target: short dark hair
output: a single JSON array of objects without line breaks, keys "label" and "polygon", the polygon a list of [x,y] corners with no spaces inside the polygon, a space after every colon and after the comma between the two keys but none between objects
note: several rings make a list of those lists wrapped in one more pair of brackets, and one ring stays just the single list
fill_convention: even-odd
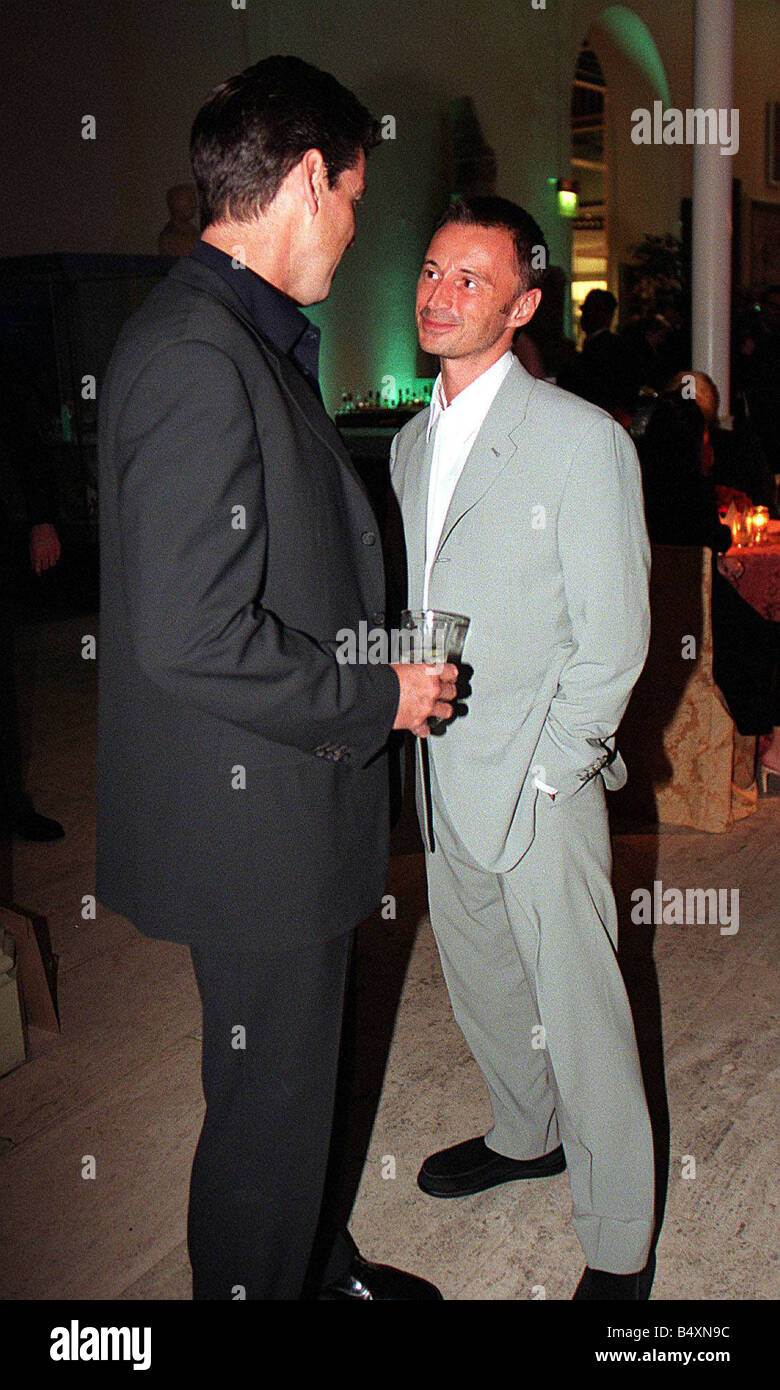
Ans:
[{"label": "short dark hair", "polygon": [[610,325],[617,305],[617,299],[611,291],[597,288],[589,291],[582,304],[581,316],[582,326],[587,334],[596,325]]},{"label": "short dark hair", "polygon": [[366,154],[380,142],[380,124],[354,95],[329,74],[291,55],[265,58],[214,89],[195,117],[190,138],[190,156],[199,199],[201,229],[227,217],[238,222],[250,220],[271,203],[285,177],[311,147],[323,153],[329,187],[334,185],[344,170],[355,166],[362,148]]},{"label": "short dark hair", "polygon": [[583,306],[588,305],[600,313],[612,315],[617,307],[617,300],[612,291],[596,288],[589,291],[583,302]]},{"label": "short dark hair", "polygon": [[[548,247],[541,228],[531,215],[518,205],[502,197],[490,195],[459,198],[448,206],[436,222],[435,231],[449,224],[506,228],[513,236],[518,273],[523,283],[523,292],[541,287],[548,260]],[[543,256],[537,256],[541,249]]]}]

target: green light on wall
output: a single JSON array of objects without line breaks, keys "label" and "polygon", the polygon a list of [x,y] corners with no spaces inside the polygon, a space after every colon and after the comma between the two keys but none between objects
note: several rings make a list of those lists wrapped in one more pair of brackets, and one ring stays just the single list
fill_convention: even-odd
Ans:
[{"label": "green light on wall", "polygon": [[579,184],[573,180],[557,180],[557,208],[559,215],[568,218],[576,218],[579,208]]},{"label": "green light on wall", "polygon": [[623,4],[614,4],[602,11],[597,22],[611,37],[626,56],[636,64],[666,106],[671,105],[671,96],[664,65],[652,36],[646,25],[633,11]]}]

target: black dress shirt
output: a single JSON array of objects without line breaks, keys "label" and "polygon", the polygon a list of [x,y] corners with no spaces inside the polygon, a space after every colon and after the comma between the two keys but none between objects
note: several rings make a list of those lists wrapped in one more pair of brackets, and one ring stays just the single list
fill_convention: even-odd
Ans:
[{"label": "black dress shirt", "polygon": [[241,300],[256,327],[274,347],[285,355],[301,372],[320,399],[319,374],[320,329],[313,325],[292,299],[247,266],[238,266],[229,255],[211,244],[200,239],[189,255],[209,267],[221,276]]}]

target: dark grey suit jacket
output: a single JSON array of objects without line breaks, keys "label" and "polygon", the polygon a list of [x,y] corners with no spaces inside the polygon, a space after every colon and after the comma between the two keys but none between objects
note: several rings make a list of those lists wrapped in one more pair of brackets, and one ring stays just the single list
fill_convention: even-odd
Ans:
[{"label": "dark grey suit jacket", "polygon": [[384,888],[389,847],[386,742],[398,704],[398,679],[388,666],[338,664],[335,654],[338,630],[383,622],[384,571],[375,518],[337,431],[307,382],[258,332],[230,287],[207,266],[182,260],[123,328],[101,392],[99,462],[101,545],[97,889],[100,899],[153,937],[271,952],[348,932],[375,908]]}]

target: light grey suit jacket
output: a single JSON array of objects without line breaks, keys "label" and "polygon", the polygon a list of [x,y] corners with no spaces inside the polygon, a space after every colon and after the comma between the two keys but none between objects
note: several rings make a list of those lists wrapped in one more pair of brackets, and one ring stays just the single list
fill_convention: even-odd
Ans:
[{"label": "light grey suit jacket", "polygon": [[[466,712],[425,742],[448,817],[471,856],[485,868],[504,873],[518,863],[533,839],[538,780],[557,789],[556,805],[569,799],[592,777],[602,773],[607,787],[623,786],[627,773],[613,739],[646,657],[650,628],[648,597],[649,555],[638,458],[629,434],[604,411],[530,375],[514,361],[478,433],[452,497],[431,573],[428,606],[469,615],[471,622],[462,659],[474,669]],[[427,409],[402,428],[391,446],[391,479],[403,518],[407,555],[408,607],[422,607],[428,485],[433,444],[426,444]],[[422,787],[422,757],[418,740],[417,803],[424,835],[432,848],[431,827]]]}]

